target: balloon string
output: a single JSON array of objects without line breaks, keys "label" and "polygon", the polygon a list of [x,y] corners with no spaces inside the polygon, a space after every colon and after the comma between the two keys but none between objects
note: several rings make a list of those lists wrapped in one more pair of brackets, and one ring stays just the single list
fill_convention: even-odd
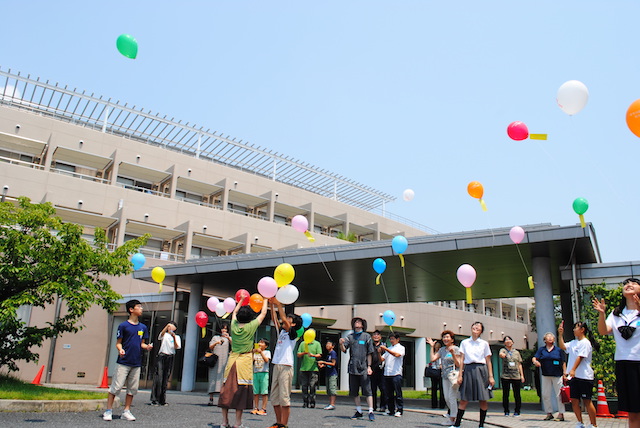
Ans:
[{"label": "balloon string", "polygon": [[516,247],[523,265],[527,274],[527,276],[530,276],[530,274],[527,268],[526,264],[524,260],[521,252],[519,248],[518,244],[516,244]]},{"label": "balloon string", "polygon": [[389,304],[389,301],[385,285],[384,286],[384,281],[381,277],[381,281],[387,304]]},{"label": "balloon string", "polygon": [[318,247],[315,247],[316,251],[317,254],[327,274],[329,278],[332,282],[334,281],[326,265],[322,259],[317,248]]},{"label": "balloon string", "polygon": [[407,281],[406,276],[406,271],[404,265],[402,268],[404,280],[405,289],[407,300],[407,302],[410,302],[409,298]]}]

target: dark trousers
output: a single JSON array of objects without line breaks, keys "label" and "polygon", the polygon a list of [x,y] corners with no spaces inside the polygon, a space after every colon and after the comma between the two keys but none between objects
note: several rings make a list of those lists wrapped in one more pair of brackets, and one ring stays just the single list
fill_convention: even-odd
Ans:
[{"label": "dark trousers", "polygon": [[512,385],[513,387],[514,396],[515,402],[515,413],[520,413],[521,405],[521,392],[520,394],[521,386],[521,380],[509,379],[501,379],[502,386],[503,390],[503,404],[504,412],[509,412],[509,399],[510,389]]},{"label": "dark trousers", "polygon": [[166,398],[167,384],[172,372],[174,357],[174,355],[162,354],[158,354],[156,361],[154,377],[153,378],[153,384],[151,392],[151,401],[164,405],[166,402]]},{"label": "dark trousers", "polygon": [[304,404],[315,407],[316,395],[316,389],[318,381],[318,371],[300,371],[298,379],[301,386],[303,396]]},{"label": "dark trousers", "polygon": [[[374,409],[382,409],[387,407],[387,397],[385,383],[383,374],[383,370],[375,370],[370,377],[371,386],[373,398],[373,405]],[[380,406],[377,405],[377,392],[378,388],[380,391]]]},{"label": "dark trousers", "polygon": [[403,414],[403,406],[402,383],[403,380],[401,375],[397,375],[395,376],[384,376],[385,385],[387,396],[387,409],[392,415],[397,411]]},{"label": "dark trousers", "polygon": [[441,377],[429,377],[431,380],[431,408],[445,408],[445,401],[443,391],[443,381]]}]

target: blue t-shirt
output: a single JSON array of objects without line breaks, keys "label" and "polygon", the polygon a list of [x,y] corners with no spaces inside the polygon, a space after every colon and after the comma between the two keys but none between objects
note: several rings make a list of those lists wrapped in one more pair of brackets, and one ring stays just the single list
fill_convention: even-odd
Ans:
[{"label": "blue t-shirt", "polygon": [[[332,376],[337,376],[338,374],[336,365],[332,366],[327,365],[325,370],[327,371],[325,373],[327,377]],[[325,357],[325,361],[328,362],[337,362],[337,354],[335,350],[331,350]]]},{"label": "blue t-shirt", "polygon": [[554,346],[550,353],[544,345],[536,351],[535,357],[541,364],[542,375],[545,376],[559,377],[563,375],[562,364],[565,357],[564,352],[558,346]]},{"label": "blue t-shirt", "polygon": [[125,352],[124,356],[119,356],[117,360],[118,364],[134,367],[141,367],[142,363],[142,350],[141,346],[143,339],[148,339],[148,330],[146,326],[140,322],[137,324],[132,324],[128,321],[124,321],[118,326],[116,339],[122,339],[122,346]]}]

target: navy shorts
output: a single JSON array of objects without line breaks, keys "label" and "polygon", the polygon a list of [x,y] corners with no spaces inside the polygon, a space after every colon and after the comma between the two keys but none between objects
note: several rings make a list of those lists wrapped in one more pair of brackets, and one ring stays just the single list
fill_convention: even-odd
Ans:
[{"label": "navy shorts", "polygon": [[577,378],[573,378],[569,381],[570,391],[570,398],[575,399],[591,399],[593,394],[594,380],[589,380]]}]

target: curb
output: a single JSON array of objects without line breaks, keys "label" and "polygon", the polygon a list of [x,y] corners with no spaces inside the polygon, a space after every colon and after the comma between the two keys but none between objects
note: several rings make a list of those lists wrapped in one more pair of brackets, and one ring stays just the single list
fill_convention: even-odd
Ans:
[{"label": "curb", "polygon": [[[78,412],[97,411],[106,409],[107,399],[87,400],[10,400],[2,399],[0,402],[0,412]],[[120,397],[115,397],[113,407],[116,408],[120,406]]]}]

